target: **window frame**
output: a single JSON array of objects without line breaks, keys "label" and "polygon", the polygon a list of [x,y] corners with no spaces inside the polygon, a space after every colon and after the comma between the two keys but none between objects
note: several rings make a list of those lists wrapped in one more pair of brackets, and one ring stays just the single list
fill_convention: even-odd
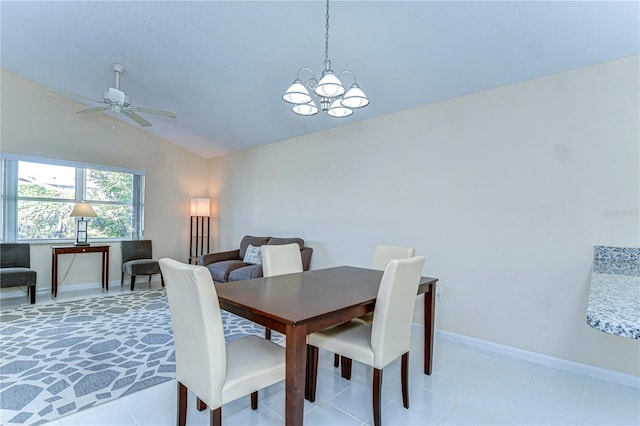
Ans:
[{"label": "window frame", "polygon": [[[144,188],[146,171],[88,163],[32,156],[4,153],[0,153],[2,183],[0,191],[0,216],[2,220],[2,228],[0,232],[0,241],[6,242],[51,243],[59,243],[74,242],[75,238],[27,239],[18,239],[18,200],[23,198],[18,197],[18,161],[75,168],[75,198],[73,202],[82,202],[86,193],[86,178],[88,169],[129,174],[133,175],[133,190],[131,204],[118,202],[100,201],[95,203],[107,205],[130,205],[133,211],[132,223],[133,233],[127,238],[94,238],[89,241],[103,242],[142,239],[144,231]],[[31,201],[38,201],[30,197],[26,197]]]}]

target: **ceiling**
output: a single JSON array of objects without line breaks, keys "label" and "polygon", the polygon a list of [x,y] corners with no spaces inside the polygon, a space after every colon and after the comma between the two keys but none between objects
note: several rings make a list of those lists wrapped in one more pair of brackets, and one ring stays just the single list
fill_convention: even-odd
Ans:
[{"label": "ceiling", "polygon": [[[176,111],[177,119],[141,113],[154,125],[144,130],[206,158],[259,146],[496,87],[606,61],[639,54],[639,1],[586,1],[331,1],[329,55],[335,72],[348,69],[356,73],[360,85],[372,102],[369,106],[342,120],[320,114],[310,117],[296,116],[281,97],[301,66],[309,66],[319,75],[324,65],[325,2],[321,1],[71,1],[17,2],[1,0],[0,6],[1,28],[1,68],[43,86],[96,98],[115,83],[111,64],[116,61],[125,67],[120,86],[131,98],[133,104]],[[351,85],[348,75],[342,83]]]}]

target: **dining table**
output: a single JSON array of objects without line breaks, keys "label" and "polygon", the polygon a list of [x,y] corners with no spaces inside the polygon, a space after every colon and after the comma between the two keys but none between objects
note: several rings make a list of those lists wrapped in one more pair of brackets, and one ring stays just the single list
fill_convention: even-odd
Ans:
[{"label": "dining table", "polygon": [[[383,271],[349,266],[340,266],[297,273],[216,284],[217,295],[222,309],[286,335],[285,351],[286,361],[285,386],[285,425],[290,426],[301,426],[303,422],[307,355],[306,344],[307,335],[361,316],[373,311]],[[435,286],[437,278],[421,277],[417,294],[424,294],[424,374],[431,374],[432,367],[435,309]]]}]

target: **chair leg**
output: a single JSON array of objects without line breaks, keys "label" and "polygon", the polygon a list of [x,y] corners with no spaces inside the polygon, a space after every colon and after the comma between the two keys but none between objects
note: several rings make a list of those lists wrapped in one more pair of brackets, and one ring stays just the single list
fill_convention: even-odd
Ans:
[{"label": "chair leg", "polygon": [[135,275],[132,275],[131,277],[130,286],[130,290],[132,291],[134,290],[135,280]]},{"label": "chair leg", "polygon": [[121,275],[121,287],[123,287],[124,277],[124,272],[122,272]]},{"label": "chair leg", "polygon": [[409,409],[409,400],[408,377],[409,355],[409,351],[408,353],[403,354],[401,360],[401,374],[402,390],[403,404],[405,408]]},{"label": "chair leg", "polygon": [[338,354],[334,354],[334,366],[335,368],[339,367],[340,361],[340,356]]},{"label": "chair leg", "polygon": [[150,288],[151,286],[151,281],[152,275],[150,273],[148,280],[148,284]]},{"label": "chair leg", "polygon": [[162,273],[160,274],[161,276],[161,281],[162,287],[165,287],[165,285]]},{"label": "chair leg", "polygon": [[198,411],[204,411],[207,407],[206,403],[205,403],[199,398],[197,398],[196,401],[196,407]]},{"label": "chair leg", "polygon": [[271,340],[271,329],[265,327],[265,339],[267,340]]},{"label": "chair leg", "polygon": [[30,304],[35,304],[36,298],[36,286],[34,285],[32,286],[28,286],[27,289],[28,295],[30,300]]},{"label": "chair leg", "polygon": [[382,374],[382,370],[374,368],[373,375],[372,389],[373,399],[373,408],[374,426],[381,426],[381,392]]},{"label": "chair leg", "polygon": [[222,407],[219,407],[219,408],[215,410],[211,410],[210,415],[210,425],[213,426],[221,426],[222,424],[222,417],[221,413],[222,411]]},{"label": "chair leg", "polygon": [[178,387],[177,392],[177,406],[178,404],[177,417],[176,422],[177,426],[186,426],[187,406],[187,388],[183,384],[178,381],[177,383]]},{"label": "chair leg", "polygon": [[258,406],[258,391],[256,391],[251,393],[251,409],[253,410],[257,410]]},{"label": "chair leg", "polygon": [[351,359],[347,357],[341,356],[341,377],[347,380],[351,380],[352,366],[352,359]]},{"label": "chair leg", "polygon": [[311,402],[315,402],[316,395],[317,379],[318,357],[319,348],[311,345],[307,345],[307,351],[308,357],[307,361],[308,375],[308,395],[307,399]]}]

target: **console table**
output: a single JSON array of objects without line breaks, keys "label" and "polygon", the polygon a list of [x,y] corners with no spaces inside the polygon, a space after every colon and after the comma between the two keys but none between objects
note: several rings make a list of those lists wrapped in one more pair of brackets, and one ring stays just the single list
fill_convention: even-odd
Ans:
[{"label": "console table", "polygon": [[109,245],[98,245],[82,246],[66,245],[64,246],[52,246],[52,276],[51,280],[52,284],[51,292],[53,297],[57,297],[58,283],[58,256],[62,254],[102,253],[102,272],[101,274],[102,288],[108,292],[109,270]]}]

